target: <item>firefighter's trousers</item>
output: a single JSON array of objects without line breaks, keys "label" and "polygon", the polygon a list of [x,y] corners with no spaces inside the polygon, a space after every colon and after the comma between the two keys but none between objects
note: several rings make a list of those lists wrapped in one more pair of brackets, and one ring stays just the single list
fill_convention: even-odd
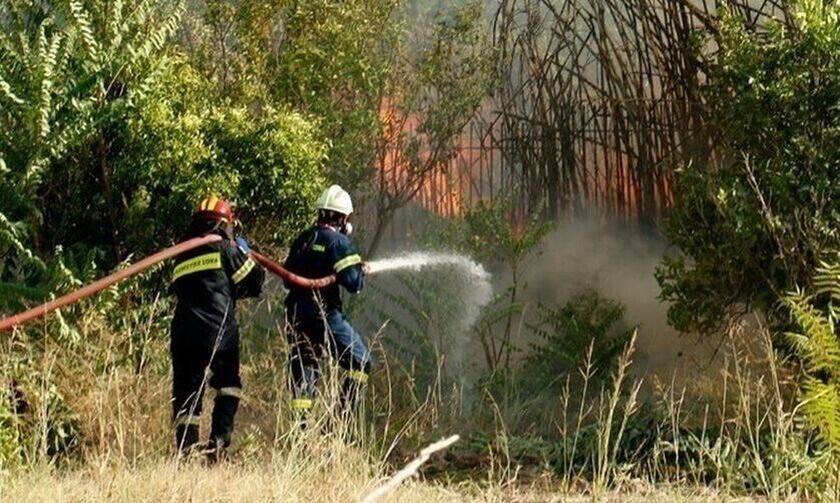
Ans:
[{"label": "firefighter's trousers", "polygon": [[348,372],[343,382],[340,397],[340,406],[342,414],[350,412],[355,404],[361,387],[366,384],[372,367],[371,355],[361,336],[350,324],[343,313],[337,309],[322,311],[319,306],[308,303],[300,303],[287,307],[288,338],[290,346],[289,364],[293,396],[292,409],[304,412],[311,408],[320,371],[319,363],[325,352],[335,358],[340,366]]},{"label": "firefighter's trousers", "polygon": [[171,350],[173,373],[173,418],[176,428],[176,440],[179,451],[188,450],[198,441],[198,426],[202,411],[203,394],[207,386],[215,390],[215,394],[210,436],[210,446],[223,448],[229,446],[234,423],[234,418],[240,401],[242,385],[239,370],[239,344],[214,352],[203,344],[191,342],[186,338],[172,339]]}]

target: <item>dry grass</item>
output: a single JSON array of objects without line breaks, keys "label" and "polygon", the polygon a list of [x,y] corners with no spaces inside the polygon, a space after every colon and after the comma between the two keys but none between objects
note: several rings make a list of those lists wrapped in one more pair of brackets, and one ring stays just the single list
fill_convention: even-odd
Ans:
[{"label": "dry grass", "polygon": [[[87,332],[91,344],[78,346],[74,353],[58,345],[43,348],[29,364],[38,376],[27,389],[58,387],[78,429],[80,444],[76,454],[56,465],[39,447],[49,425],[34,421],[35,430],[23,444],[23,463],[0,473],[0,501],[359,501],[385,481],[429,442],[450,434],[467,433],[475,427],[440,389],[424,398],[411,396],[402,388],[411,378],[383,365],[366,400],[365,420],[350,428],[323,428],[336,420],[328,413],[340,386],[341,372],[330,368],[309,428],[302,432],[295,426],[288,402],[282,341],[245,355],[243,370],[247,391],[237,422],[235,448],[228,463],[210,467],[195,461],[178,462],[172,457],[165,339],[151,340],[147,349],[151,364],[139,368],[116,363],[123,343],[112,331]],[[657,430],[656,446],[644,458],[620,459],[619,448],[640,408],[651,405],[638,402],[638,384],[628,373],[633,348],[628,346],[607,386],[593,391],[567,389],[555,399],[560,411],[552,418],[567,449],[552,465],[520,467],[507,442],[516,436],[497,407],[496,425],[483,427],[496,442],[477,469],[458,474],[456,464],[435,455],[434,478],[410,478],[380,501],[697,501],[731,500],[742,495],[756,495],[776,500],[832,496],[821,476],[828,462],[812,458],[795,427],[795,416],[782,390],[786,383],[775,373],[755,375],[745,356],[736,355],[714,414],[708,405],[700,417],[684,390],[666,390],[657,406],[668,413],[660,422],[649,426]],[[58,413],[33,400],[30,416],[35,419]],[[777,362],[768,338],[764,348],[771,370]],[[595,434],[582,435],[586,427],[593,427]]]},{"label": "dry grass", "polygon": [[[172,460],[162,459],[135,467],[89,466],[79,470],[61,471],[42,469],[16,476],[6,481],[3,490],[3,500],[8,501],[271,501],[356,501],[373,487],[375,480],[368,473],[369,469],[348,464],[346,459],[327,470],[288,470],[288,463],[268,463],[252,465],[229,464],[210,468],[193,463],[179,465]],[[422,483],[414,483],[398,490],[393,501],[438,501],[442,499],[460,499],[454,492]]]},{"label": "dry grass", "polygon": [[[3,501],[13,501],[17,503],[51,501],[122,502],[149,501],[279,501],[289,502],[359,501],[382,480],[371,475],[372,467],[344,458],[326,465],[290,463],[286,460],[260,463],[229,463],[222,466],[206,467],[196,463],[178,465],[171,459],[152,460],[132,467],[92,463],[80,469],[64,470],[41,468],[30,470],[0,479],[0,495]],[[472,501],[491,502],[514,501],[662,501],[734,501],[704,488],[658,487],[638,481],[628,481],[624,488],[600,494],[596,497],[586,492],[566,493],[551,489],[550,482],[523,485],[482,482],[449,483],[412,479],[380,501],[405,503],[439,501]]]}]

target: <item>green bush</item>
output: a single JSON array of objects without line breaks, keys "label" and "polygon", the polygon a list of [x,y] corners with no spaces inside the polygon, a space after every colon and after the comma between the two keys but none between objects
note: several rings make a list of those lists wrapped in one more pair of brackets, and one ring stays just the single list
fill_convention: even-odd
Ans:
[{"label": "green bush", "polygon": [[[210,117],[206,135],[213,142],[214,157],[205,161],[207,170],[214,170],[221,176],[228,172],[238,182],[232,197],[237,203],[237,212],[249,233],[264,243],[280,246],[289,243],[305,225],[310,223],[314,215],[313,202],[326,183],[320,174],[325,159],[327,144],[318,138],[315,124],[299,114],[283,110],[265,109],[257,116],[242,108],[221,109]],[[205,172],[205,163],[197,167],[197,172]]]},{"label": "green bush", "polygon": [[671,303],[668,319],[679,330],[709,333],[752,309],[762,310],[776,329],[786,323],[785,313],[778,311],[778,294],[810,283],[819,256],[840,244],[840,179],[836,176],[840,157],[840,23],[840,6],[835,2],[799,0],[790,2],[790,25],[771,20],[761,30],[746,28],[737,16],[722,13],[719,24],[718,50],[707,59],[708,77],[703,91],[711,115],[707,118],[719,153],[713,165],[689,165],[675,174],[674,205],[664,233],[680,253],[666,259],[658,272],[663,299]]},{"label": "green bush", "polygon": [[579,369],[589,361],[593,367],[592,372],[593,377],[600,378],[607,376],[613,370],[619,356],[632,337],[635,327],[624,328],[625,307],[619,303],[603,297],[593,290],[575,296],[561,306],[539,305],[539,322],[530,326],[539,341],[532,343],[523,364],[523,368],[532,389],[556,390],[563,386],[567,377],[572,376],[577,380]]},{"label": "green bush", "polygon": [[[166,61],[164,47],[168,38],[177,30],[182,11],[180,2],[144,2],[135,6],[124,2],[78,1],[62,0],[54,2],[2,2],[0,20],[0,190],[4,197],[0,198],[0,280],[4,290],[14,289],[30,298],[37,296],[32,287],[46,282],[42,276],[56,244],[44,235],[44,223],[56,213],[48,210],[44,202],[59,200],[58,214],[70,206],[90,212],[96,210],[103,191],[85,192],[76,200],[52,198],[51,171],[85,144],[96,145],[105,124],[115,117],[125,117],[157,82],[161,67]],[[65,183],[87,185],[95,172],[76,167],[75,176],[66,178]],[[107,231],[112,227],[99,225]]]},{"label": "green bush", "polygon": [[[252,112],[244,108],[221,105],[208,107],[206,102],[210,91],[191,67],[182,61],[170,60],[158,85],[145,99],[138,102],[135,112],[109,122],[103,130],[108,139],[103,152],[97,141],[87,142],[49,167],[42,192],[45,218],[43,237],[52,246],[101,250],[104,254],[96,261],[107,269],[130,253],[147,254],[179,239],[197,202],[206,195],[215,194],[233,200],[247,232],[266,244],[279,245],[292,237],[311,217],[311,204],[324,182],[320,174],[327,145],[317,137],[314,123],[292,111],[268,109]],[[108,169],[108,186],[104,185],[103,165]]]}]

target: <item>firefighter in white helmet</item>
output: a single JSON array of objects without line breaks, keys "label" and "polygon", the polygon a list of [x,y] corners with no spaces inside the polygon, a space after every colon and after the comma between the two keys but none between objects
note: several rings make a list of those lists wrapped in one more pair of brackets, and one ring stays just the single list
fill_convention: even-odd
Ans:
[{"label": "firefighter in white helmet", "polygon": [[340,287],[353,294],[362,291],[365,266],[350,236],[352,229],[350,218],[353,213],[353,205],[350,195],[338,185],[333,185],[322,192],[316,203],[318,218],[314,226],[302,233],[292,245],[284,266],[291,272],[308,278],[318,278],[336,274],[337,282],[319,290],[308,290],[287,283],[290,292],[286,299],[286,315],[289,328],[291,386],[293,394],[292,409],[304,413],[311,408],[319,375],[319,362],[325,352],[330,353],[347,373],[343,383],[340,404],[343,415],[351,411],[361,388],[368,380],[372,362],[367,346],[358,332],[351,326],[343,312]]}]

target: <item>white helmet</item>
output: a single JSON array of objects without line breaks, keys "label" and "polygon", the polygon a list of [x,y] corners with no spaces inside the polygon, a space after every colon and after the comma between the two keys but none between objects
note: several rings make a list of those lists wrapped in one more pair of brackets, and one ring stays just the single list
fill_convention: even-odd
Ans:
[{"label": "white helmet", "polygon": [[316,206],[318,210],[330,210],[345,215],[349,215],[354,212],[351,196],[343,189],[338,185],[332,185],[321,193],[316,202]]}]

